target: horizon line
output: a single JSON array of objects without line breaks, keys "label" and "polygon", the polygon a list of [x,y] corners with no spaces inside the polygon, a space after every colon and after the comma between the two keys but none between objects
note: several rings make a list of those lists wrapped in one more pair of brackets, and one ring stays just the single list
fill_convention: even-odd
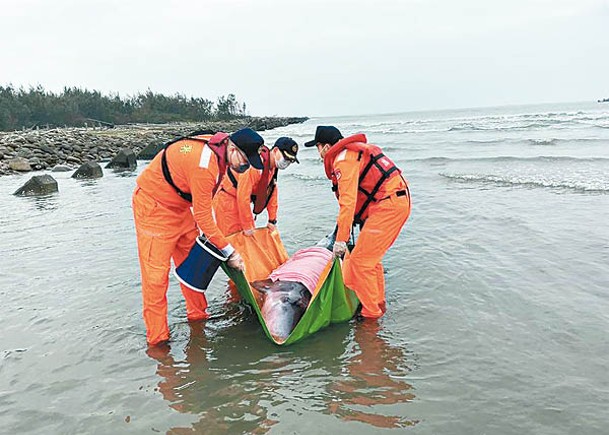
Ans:
[{"label": "horizon line", "polygon": [[469,110],[494,109],[513,107],[539,106],[565,104],[603,104],[603,101],[597,100],[582,100],[578,101],[561,101],[551,102],[529,103],[512,103],[497,105],[492,105],[472,106],[468,107],[464,106],[453,108],[443,107],[445,108],[433,109],[429,108],[425,109],[421,109],[403,110],[391,112],[370,112],[354,114],[326,115],[280,115],[276,114],[272,115],[248,115],[255,117],[262,117],[266,116],[271,117],[308,117],[309,119],[320,118],[346,118],[355,117],[378,116],[386,116],[402,114],[434,112],[443,112]]}]

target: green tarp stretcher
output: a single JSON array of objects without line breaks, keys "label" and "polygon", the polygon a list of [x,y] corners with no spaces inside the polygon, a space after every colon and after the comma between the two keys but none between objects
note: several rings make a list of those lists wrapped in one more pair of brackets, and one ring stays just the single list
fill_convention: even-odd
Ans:
[{"label": "green tarp stretcher", "polygon": [[253,307],[265,333],[270,340],[279,345],[289,345],[309,336],[332,323],[344,322],[350,320],[354,315],[359,305],[359,301],[355,293],[344,286],[339,259],[333,259],[327,266],[307,308],[302,317],[291,333],[284,341],[278,340],[269,332],[258,301],[252,288],[249,283],[260,279],[264,279],[275,269],[287,260],[288,256],[277,232],[270,232],[265,228],[256,230],[254,237],[246,237],[239,233],[229,237],[229,241],[243,257],[246,267],[245,274],[222,265],[225,272],[234,283],[243,300]]}]

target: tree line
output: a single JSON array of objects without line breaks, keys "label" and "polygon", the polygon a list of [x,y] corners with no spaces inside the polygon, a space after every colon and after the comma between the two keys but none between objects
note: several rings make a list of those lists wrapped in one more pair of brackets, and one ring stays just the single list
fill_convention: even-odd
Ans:
[{"label": "tree line", "polygon": [[179,121],[192,121],[227,120],[246,116],[246,105],[237,101],[234,94],[219,97],[216,102],[203,98],[186,96],[180,93],[171,96],[155,93],[150,90],[128,97],[122,97],[118,94],[105,95],[95,90],[91,91],[77,87],[65,87],[61,93],[46,91],[41,85],[27,89],[8,86],[0,86],[0,130],[13,130],[41,126],[78,126],[89,125],[96,120],[112,124],[143,123],[163,123]]}]

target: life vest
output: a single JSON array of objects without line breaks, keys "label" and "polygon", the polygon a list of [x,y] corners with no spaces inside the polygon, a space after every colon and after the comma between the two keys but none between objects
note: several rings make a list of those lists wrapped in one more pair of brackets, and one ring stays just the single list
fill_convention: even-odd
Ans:
[{"label": "life vest", "polygon": [[[267,206],[276,187],[278,169],[273,170],[271,167],[271,159],[270,150],[264,145],[260,150],[260,155],[263,163],[263,167],[261,177],[251,196],[251,201],[254,205],[253,212],[256,215],[260,214]],[[238,181],[230,168],[227,169],[227,174],[234,188],[236,189],[238,185]]]},{"label": "life vest", "polygon": [[227,142],[223,141],[219,144],[210,145],[209,141],[212,136],[211,134],[203,134],[205,135],[182,136],[168,142],[163,146],[162,153],[162,169],[164,177],[168,184],[172,186],[178,195],[187,201],[192,203],[192,195],[179,189],[175,183],[173,182],[167,161],[166,152],[169,146],[183,140],[192,140],[202,142],[204,146],[208,146],[217,157],[219,170],[218,179],[212,193],[212,197],[217,190],[227,169],[227,165],[226,152]]},{"label": "life vest", "polygon": [[333,169],[335,159],[343,150],[350,150],[358,152],[358,161],[363,160],[365,163],[359,173],[356,209],[354,216],[354,224],[363,224],[363,216],[369,205],[386,197],[383,187],[386,181],[401,174],[401,170],[388,157],[384,155],[381,148],[375,145],[366,143],[366,137],[362,133],[341,140],[331,147],[324,157],[324,163],[326,175],[332,181],[332,190],[339,199],[338,179]]}]

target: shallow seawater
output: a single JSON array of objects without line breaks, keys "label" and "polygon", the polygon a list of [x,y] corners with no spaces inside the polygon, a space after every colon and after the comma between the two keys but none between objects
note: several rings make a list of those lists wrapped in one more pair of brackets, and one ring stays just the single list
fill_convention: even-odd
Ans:
[{"label": "shallow seawater", "polygon": [[[61,192],[40,199],[11,196],[30,176],[4,176],[0,182],[0,380],[0,433],[318,433],[339,434],[401,432],[428,434],[600,434],[608,427],[609,295],[609,106],[597,104],[572,104],[462,110],[319,119],[262,133],[268,143],[285,134],[302,143],[312,137],[316,125],[335,124],[345,134],[364,132],[402,168],[411,188],[414,210],[399,239],[385,258],[388,312],[379,322],[351,322],[332,326],[293,346],[279,347],[267,340],[253,312],[234,299],[220,271],[208,291],[210,320],[189,325],[178,284],[172,277],[169,294],[170,347],[147,350],[141,311],[140,279],[130,201],[137,173],[108,172],[100,180],[80,181],[69,178],[70,173],[53,173]],[[279,178],[279,228],[289,253],[312,245],[333,229],[337,206],[315,150],[301,148],[299,165],[291,165]]]}]

